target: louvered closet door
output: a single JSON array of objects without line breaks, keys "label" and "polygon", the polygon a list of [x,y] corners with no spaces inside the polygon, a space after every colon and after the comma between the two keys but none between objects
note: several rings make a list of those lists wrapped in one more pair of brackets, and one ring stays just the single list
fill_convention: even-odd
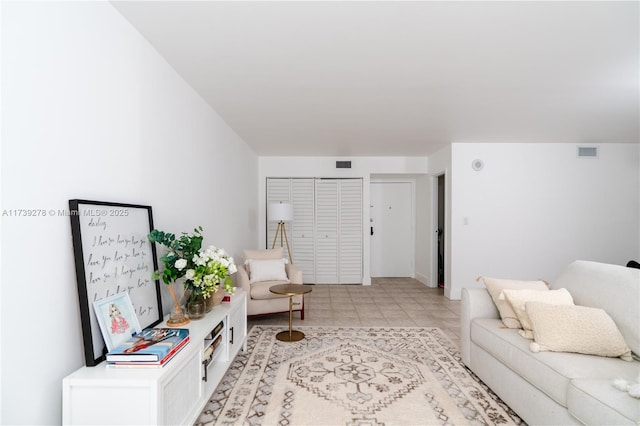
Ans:
[{"label": "louvered closet door", "polygon": [[315,235],[316,239],[315,252],[315,272],[317,284],[333,284],[338,283],[338,264],[337,260],[338,248],[338,240],[337,236],[338,228],[338,181],[329,179],[318,179],[315,184],[316,194],[316,200]]},{"label": "louvered closet door", "polygon": [[[267,178],[267,209],[270,202],[290,202],[290,179],[286,178]],[[277,222],[270,222],[266,216],[267,212],[265,208],[265,218],[267,221],[267,235],[266,248],[272,248],[276,234],[277,226]],[[291,222],[286,222],[285,227],[288,238],[291,238]],[[282,244],[284,248],[283,252],[285,257],[287,257],[286,241],[283,235]],[[280,248],[280,236],[278,235],[275,245]],[[295,219],[295,211],[294,213],[294,221]]]},{"label": "louvered closet door", "polygon": [[362,179],[344,179],[339,181],[339,202],[338,262],[339,284],[362,284],[362,187]]},{"label": "louvered closet door", "polygon": [[292,255],[294,264],[303,272],[303,279],[304,283],[315,283],[315,265],[314,242],[314,179],[304,179],[291,179],[291,199],[294,211],[294,219],[292,225]]}]

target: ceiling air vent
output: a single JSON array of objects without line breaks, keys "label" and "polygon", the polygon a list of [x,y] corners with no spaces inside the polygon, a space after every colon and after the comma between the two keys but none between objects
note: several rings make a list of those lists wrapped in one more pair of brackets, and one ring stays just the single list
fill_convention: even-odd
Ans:
[{"label": "ceiling air vent", "polygon": [[351,161],[336,161],[336,168],[345,168],[350,169],[351,167]]},{"label": "ceiling air vent", "polygon": [[597,158],[598,156],[598,147],[577,146],[577,157],[580,158]]}]

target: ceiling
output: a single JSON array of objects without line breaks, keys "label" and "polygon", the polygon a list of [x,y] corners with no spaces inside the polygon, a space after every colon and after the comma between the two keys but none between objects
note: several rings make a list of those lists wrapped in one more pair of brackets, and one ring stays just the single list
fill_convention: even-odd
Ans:
[{"label": "ceiling", "polygon": [[426,156],[453,142],[504,142],[639,143],[640,68],[639,2],[562,2],[354,1],[298,2],[150,1],[111,1],[115,8],[144,36],[171,65],[260,156]]}]

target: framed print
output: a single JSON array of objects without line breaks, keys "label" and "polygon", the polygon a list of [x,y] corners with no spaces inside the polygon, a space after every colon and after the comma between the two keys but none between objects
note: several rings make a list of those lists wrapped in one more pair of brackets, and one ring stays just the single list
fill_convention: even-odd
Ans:
[{"label": "framed print", "polygon": [[99,324],[92,306],[94,302],[122,293],[128,292],[136,316],[142,328],[151,327],[162,321],[163,316],[159,281],[152,278],[153,271],[158,269],[155,249],[155,245],[149,242],[148,235],[153,228],[152,210],[150,206],[74,199],[69,202],[79,302],[82,326],[85,360],[86,366],[95,366],[105,359],[105,355],[108,349],[102,336]]},{"label": "framed print", "polygon": [[94,309],[108,352],[128,339],[133,335],[142,332],[128,292],[122,292],[93,302]]}]

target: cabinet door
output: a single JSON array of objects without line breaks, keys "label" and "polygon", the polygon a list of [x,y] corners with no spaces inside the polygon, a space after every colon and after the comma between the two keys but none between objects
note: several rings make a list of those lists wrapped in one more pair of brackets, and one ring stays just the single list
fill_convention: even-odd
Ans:
[{"label": "cabinet door", "polygon": [[[174,425],[175,424],[185,424],[188,420],[196,415],[199,408],[203,390],[201,358],[199,351],[194,351],[189,359],[178,369],[160,385],[159,406],[158,408],[162,414],[160,424]],[[188,344],[197,344],[200,342],[191,342]]]},{"label": "cabinet door", "polygon": [[[291,202],[290,195],[290,183],[291,179],[287,178],[267,178],[267,195],[266,199],[267,203],[265,211],[265,217],[267,221],[267,235],[266,248],[272,248],[275,240],[275,247],[283,246],[285,257],[287,257],[286,250],[286,242],[283,234],[282,238],[282,242],[279,233],[276,237],[276,232],[278,223],[276,222],[269,221],[266,216],[269,203],[276,202]],[[290,238],[291,232],[291,222],[285,222],[285,228],[288,238]]]},{"label": "cabinet door", "polygon": [[294,212],[294,219],[292,223],[292,255],[294,264],[303,272],[303,281],[306,283],[315,283],[314,226],[314,206],[315,202],[314,179],[291,179],[291,196]]},{"label": "cabinet door", "polygon": [[238,304],[238,307],[231,312],[228,318],[228,331],[227,335],[229,346],[228,354],[230,363],[232,361],[240,350],[244,343],[247,331],[246,301],[243,300],[241,304]]},{"label": "cabinet door", "polygon": [[315,261],[316,281],[317,284],[325,284],[338,283],[338,264],[337,260],[338,248],[338,182],[334,179],[320,179],[316,181],[316,207],[315,211],[316,215],[315,219],[316,229]]},{"label": "cabinet door", "polygon": [[339,198],[338,202],[339,208],[338,222],[339,226],[338,237],[338,258],[339,284],[362,284],[362,179],[344,179],[339,181]]}]

